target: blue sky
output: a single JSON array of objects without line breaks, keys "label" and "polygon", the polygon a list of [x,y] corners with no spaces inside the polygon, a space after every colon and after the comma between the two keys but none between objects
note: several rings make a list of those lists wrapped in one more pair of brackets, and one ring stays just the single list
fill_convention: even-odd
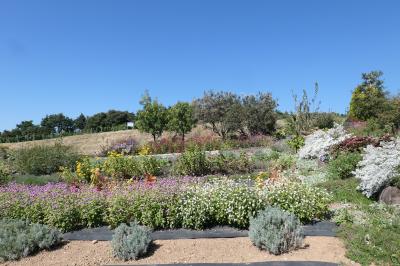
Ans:
[{"label": "blue sky", "polygon": [[136,111],[139,107],[138,102],[145,88],[167,106],[179,100],[191,100],[202,95],[203,91],[209,89],[234,91],[240,94],[246,94],[269,90],[278,101],[281,110],[290,110],[293,106],[291,91],[300,92],[303,88],[312,91],[314,82],[319,81],[321,106],[323,110],[344,112],[348,105],[352,89],[359,83],[362,72],[378,69],[383,71],[387,89],[396,94],[400,87],[400,1],[333,0],[329,1],[279,1],[189,0],[97,1],[74,0],[62,1],[0,0],[0,130],[13,128],[18,121],[33,120],[37,123],[47,114],[62,112],[74,118],[81,112],[88,115],[110,109]]}]

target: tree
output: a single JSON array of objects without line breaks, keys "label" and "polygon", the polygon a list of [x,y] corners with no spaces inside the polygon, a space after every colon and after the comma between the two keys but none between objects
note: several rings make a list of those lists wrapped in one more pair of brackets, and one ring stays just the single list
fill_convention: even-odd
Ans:
[{"label": "tree", "polygon": [[245,124],[251,135],[263,134],[265,135],[273,133],[275,131],[276,115],[276,110],[277,104],[270,93],[265,93],[259,92],[256,96],[252,95],[246,96],[243,99],[243,103],[245,115]]},{"label": "tree", "polygon": [[140,103],[143,107],[143,109],[138,111],[136,117],[136,121],[135,125],[140,131],[149,133],[153,136],[153,140],[156,141],[157,138],[162,135],[163,132],[166,128],[168,120],[167,113],[167,109],[161,104],[156,100],[152,100],[147,91],[146,91],[141,100]]},{"label": "tree", "polygon": [[185,134],[189,133],[195,125],[196,121],[194,117],[194,113],[193,108],[189,103],[185,102],[178,102],[168,110],[168,126],[167,124],[168,129],[177,133],[181,135],[182,141],[183,143],[185,138]]},{"label": "tree", "polygon": [[383,81],[381,78],[384,72],[378,71],[373,71],[371,72],[362,74],[362,83],[356,87],[352,94],[350,106],[349,117],[365,121],[371,118],[378,118],[379,114],[384,110],[384,106],[386,101],[386,94],[384,90]]},{"label": "tree", "polygon": [[231,134],[235,132],[244,132],[244,110],[240,99],[237,95],[230,92],[222,92],[206,91],[201,99],[197,99],[193,102],[195,109],[195,118],[204,123],[223,139],[225,139]]},{"label": "tree", "polygon": [[43,118],[41,122],[41,126],[47,129],[51,132],[55,134],[59,134],[63,132],[72,132],[73,130],[73,120],[70,118],[61,113],[58,114],[48,115],[44,118]]},{"label": "tree", "polygon": [[76,129],[83,130],[86,126],[86,124],[87,120],[85,116],[81,113],[74,121],[74,128]]}]

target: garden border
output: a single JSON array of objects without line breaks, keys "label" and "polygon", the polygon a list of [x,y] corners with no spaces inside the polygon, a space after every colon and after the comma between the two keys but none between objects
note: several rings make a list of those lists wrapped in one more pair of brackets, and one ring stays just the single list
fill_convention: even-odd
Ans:
[{"label": "garden border", "polygon": [[[153,240],[163,240],[186,239],[213,238],[223,238],[248,237],[248,230],[238,230],[238,229],[226,226],[219,226],[204,230],[175,229],[171,230],[165,230],[153,231],[151,234]],[[91,241],[95,240],[102,241],[108,241],[112,240],[113,231],[106,226],[93,228],[86,228],[78,231],[74,231],[66,233],[63,236],[65,240],[70,240]],[[337,227],[335,223],[327,221],[324,221],[302,226],[305,236],[321,236],[336,237]]]}]

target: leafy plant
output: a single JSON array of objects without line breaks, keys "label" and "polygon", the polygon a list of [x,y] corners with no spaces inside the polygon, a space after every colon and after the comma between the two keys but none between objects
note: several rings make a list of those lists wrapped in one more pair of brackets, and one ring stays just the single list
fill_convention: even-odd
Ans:
[{"label": "leafy plant", "polygon": [[141,256],[145,255],[148,251],[150,245],[152,241],[150,234],[150,231],[140,226],[136,222],[132,222],[129,226],[125,224],[122,224],[116,228],[111,243],[114,255],[120,259],[125,260],[137,259]]},{"label": "leafy plant", "polygon": [[46,175],[58,172],[61,166],[62,167],[74,168],[75,162],[79,159],[79,155],[72,151],[71,147],[62,144],[58,142],[52,146],[34,146],[29,148],[27,147],[19,149],[14,151],[13,155],[14,159],[14,163],[18,171],[22,173],[37,175]]},{"label": "leafy plant", "polygon": [[303,142],[305,141],[303,136],[299,135],[294,136],[294,137],[287,141],[287,143],[297,154],[297,152],[300,148],[304,146],[305,143]]},{"label": "leafy plant", "polygon": [[0,261],[15,260],[25,257],[37,251],[45,249],[49,249],[61,243],[62,237],[60,232],[45,225],[37,224],[32,224],[26,221],[9,219],[2,219],[0,222]]},{"label": "leafy plant", "polygon": [[334,159],[330,161],[328,165],[327,172],[328,178],[333,179],[344,179],[349,178],[353,176],[353,172],[356,168],[358,163],[362,158],[360,154],[356,152],[352,153],[353,152],[347,152],[349,153],[344,153],[340,154]]},{"label": "leafy plant", "polygon": [[162,133],[166,128],[168,121],[167,113],[167,109],[160,103],[156,100],[152,100],[147,91],[146,91],[140,102],[144,109],[138,111],[136,116],[136,122],[135,126],[141,131],[149,133],[153,136],[153,140],[156,141],[156,139],[162,135]]},{"label": "leafy plant", "polygon": [[275,206],[292,213],[304,223],[310,222],[314,219],[322,219],[328,214],[328,205],[331,199],[329,194],[324,190],[314,187],[310,187],[301,183],[291,181],[287,181],[273,185],[267,188],[267,201],[273,206]]},{"label": "leafy plant", "polygon": [[186,175],[199,176],[207,174],[210,172],[210,167],[209,162],[204,151],[197,147],[189,149],[180,155],[174,166],[174,171],[178,174],[182,175]]},{"label": "leafy plant", "polygon": [[180,135],[183,143],[185,139],[185,134],[189,133],[195,125],[196,121],[194,118],[194,112],[193,108],[189,103],[183,102],[178,102],[168,110],[168,126],[167,124],[168,129]]},{"label": "leafy plant", "polygon": [[0,185],[3,184],[7,183],[11,178],[11,172],[10,168],[7,164],[0,160]]},{"label": "leafy plant", "polygon": [[250,219],[249,236],[254,245],[261,249],[263,249],[275,255],[279,255],[285,253],[303,246],[304,237],[299,219],[298,219],[292,214],[277,208],[269,207],[266,209],[258,212],[256,217]]}]

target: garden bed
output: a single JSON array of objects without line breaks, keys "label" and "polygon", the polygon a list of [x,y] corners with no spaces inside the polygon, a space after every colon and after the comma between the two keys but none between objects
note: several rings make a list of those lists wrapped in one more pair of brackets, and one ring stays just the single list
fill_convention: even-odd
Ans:
[{"label": "garden bed", "polygon": [[110,242],[106,241],[95,243],[88,241],[73,241],[53,251],[44,251],[34,256],[25,258],[19,261],[9,262],[2,264],[7,266],[16,265],[26,266],[45,265],[124,265],[147,264],[202,263],[242,263],[276,261],[315,261],[348,264],[352,264],[349,260],[345,258],[345,249],[342,243],[338,238],[332,237],[306,237],[305,242],[309,245],[307,248],[298,250],[285,254],[279,256],[271,255],[254,247],[249,238],[244,237],[240,238],[196,239],[168,240],[156,240],[149,255],[137,261],[133,261],[123,262],[114,258],[111,249]]}]

